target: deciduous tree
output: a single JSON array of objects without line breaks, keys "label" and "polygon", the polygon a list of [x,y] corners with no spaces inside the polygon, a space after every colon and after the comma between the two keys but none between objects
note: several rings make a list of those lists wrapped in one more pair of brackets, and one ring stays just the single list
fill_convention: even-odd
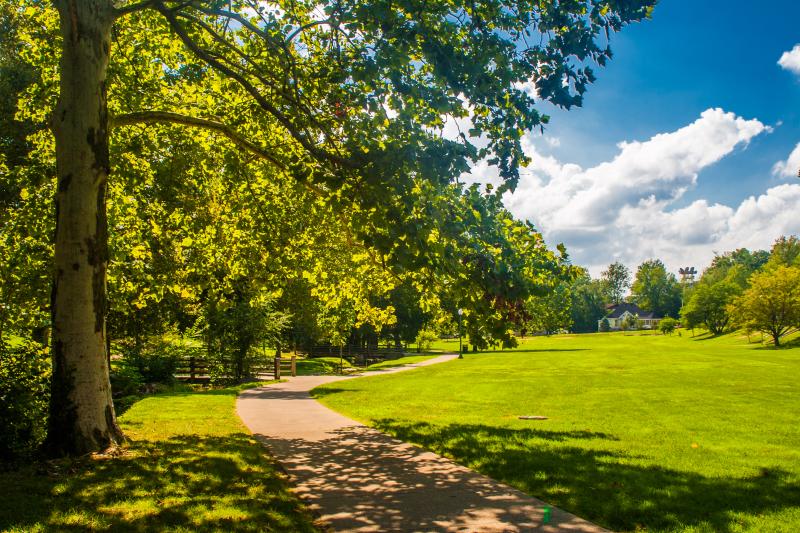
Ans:
[{"label": "deciduous tree", "polygon": [[619,262],[614,262],[608,266],[606,270],[602,272],[601,277],[606,293],[607,300],[611,303],[617,304],[622,303],[626,292],[630,286],[631,276],[630,271],[626,266]]},{"label": "deciduous tree", "polygon": [[[214,132],[305,184],[364,209],[356,237],[373,245],[385,261],[409,268],[434,260],[438,244],[428,240],[437,224],[427,221],[423,239],[413,240],[414,199],[422,182],[439,190],[467,169],[469,161],[488,156],[511,189],[516,184],[519,166],[528,162],[519,143],[524,132],[546,122],[520,84],[534,82],[540,97],[567,108],[578,103],[594,75],[587,62],[603,64],[612,56],[605,43],[608,33],[649,15],[655,0],[620,2],[601,0],[584,3],[500,2],[417,3],[345,2],[330,3],[280,2],[269,5],[243,0],[226,3],[149,0],[118,5],[110,0],[56,0],[60,45],[59,96],[51,120],[57,164],[55,254],[52,321],[54,373],[50,418],[50,446],[56,453],[84,453],[121,440],[111,403],[106,353],[106,272],[109,258],[106,201],[112,162],[109,146],[110,127],[171,123]],[[154,63],[139,62],[140,70],[158,74],[157,90],[136,80],[134,86],[116,86],[116,57],[158,57]],[[487,140],[480,149],[463,136],[454,141],[437,134],[447,120],[468,116],[472,122],[471,134]],[[148,35],[127,49],[111,50],[117,36]],[[412,255],[405,255],[394,232],[412,236]],[[19,7],[26,13],[43,7],[34,1]],[[391,221],[395,227],[386,235],[374,229]],[[489,285],[486,299],[495,307],[499,301]],[[202,92],[191,89],[196,83],[205,84]],[[214,106],[216,96],[228,106]]]},{"label": "deciduous tree", "polygon": [[771,336],[776,347],[780,345],[780,338],[792,329],[800,327],[800,267],[779,266],[754,274],[750,279],[750,287],[730,305],[735,323],[749,331],[760,331]]},{"label": "deciduous tree", "polygon": [[642,308],[649,311],[660,317],[677,317],[681,306],[681,288],[674,274],[667,272],[666,267],[659,259],[644,261],[638,268],[631,289],[631,294],[633,301]]}]

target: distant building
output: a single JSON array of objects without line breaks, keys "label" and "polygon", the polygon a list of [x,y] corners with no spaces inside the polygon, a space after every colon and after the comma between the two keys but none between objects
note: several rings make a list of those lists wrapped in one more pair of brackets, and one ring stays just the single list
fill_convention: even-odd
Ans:
[{"label": "distant building", "polygon": [[601,323],[604,319],[608,321],[610,330],[620,330],[622,322],[628,318],[628,316],[633,316],[638,319],[641,324],[642,329],[651,329],[656,327],[663,317],[656,317],[652,312],[642,310],[634,303],[624,303],[620,304],[613,304],[606,306],[607,314],[602,318],[598,320],[598,331],[601,331]]}]

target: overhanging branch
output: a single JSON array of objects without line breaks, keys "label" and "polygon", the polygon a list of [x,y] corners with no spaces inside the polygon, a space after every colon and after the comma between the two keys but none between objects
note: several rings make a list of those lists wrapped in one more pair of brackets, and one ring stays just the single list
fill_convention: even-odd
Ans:
[{"label": "overhanging branch", "polygon": [[282,170],[287,170],[287,166],[272,153],[248,140],[244,136],[228,125],[217,121],[165,111],[140,111],[111,117],[109,121],[109,128],[139,124],[157,123],[168,124],[177,124],[209,130],[222,134],[238,146],[257,156],[274,164]]}]

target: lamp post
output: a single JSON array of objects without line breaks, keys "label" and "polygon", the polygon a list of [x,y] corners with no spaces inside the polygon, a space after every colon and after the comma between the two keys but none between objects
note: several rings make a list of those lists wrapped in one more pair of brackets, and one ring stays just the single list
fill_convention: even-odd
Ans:
[{"label": "lamp post", "polygon": [[458,322],[459,344],[459,354],[458,358],[463,360],[462,337],[462,321],[463,309],[459,308],[457,311],[458,317]]}]

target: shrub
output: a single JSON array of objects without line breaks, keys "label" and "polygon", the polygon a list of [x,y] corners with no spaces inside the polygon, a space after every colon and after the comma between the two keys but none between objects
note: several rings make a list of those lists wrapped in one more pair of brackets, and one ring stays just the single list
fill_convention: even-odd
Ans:
[{"label": "shrub", "polygon": [[45,437],[50,385],[51,364],[46,348],[37,343],[27,341],[12,347],[0,342],[0,459],[9,460],[29,455],[37,449]]},{"label": "shrub", "polygon": [[667,335],[667,334],[671,335],[675,331],[677,322],[674,318],[666,317],[660,321],[659,325],[659,329],[663,334]]},{"label": "shrub", "polygon": [[125,362],[124,362],[114,367],[113,367],[110,373],[110,377],[112,392],[114,398],[119,398],[138,394],[141,390],[145,381],[143,377],[137,368]]},{"label": "shrub", "polygon": [[164,383],[171,384],[174,380],[174,374],[181,356],[180,349],[167,341],[160,339],[145,343],[141,346],[127,346],[123,348],[124,366],[131,367],[137,371],[143,383]]},{"label": "shrub", "polygon": [[438,340],[438,336],[435,332],[431,330],[423,329],[418,334],[416,338],[416,342],[418,346],[417,352],[430,350],[432,343]]},{"label": "shrub", "polygon": [[610,330],[610,326],[609,322],[607,318],[603,318],[600,322],[599,329],[600,332],[609,332]]}]

